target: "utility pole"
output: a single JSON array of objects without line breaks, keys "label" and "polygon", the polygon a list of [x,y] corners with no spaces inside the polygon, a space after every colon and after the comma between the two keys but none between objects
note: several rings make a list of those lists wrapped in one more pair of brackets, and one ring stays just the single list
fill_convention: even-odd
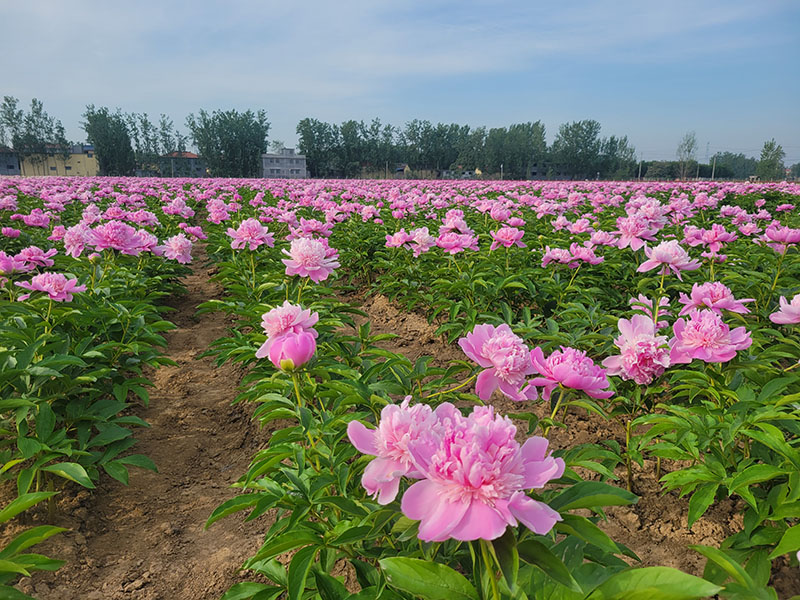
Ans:
[{"label": "utility pole", "polygon": [[641,159],[641,154],[640,157],[638,172],[638,180],[641,180],[642,169],[642,165],[643,161]]},{"label": "utility pole", "polygon": [[698,160],[696,171],[696,175],[695,180],[698,180],[699,178],[699,162]]},{"label": "utility pole", "polygon": [[712,181],[713,179],[714,181],[715,175],[716,155],[715,154],[713,161],[711,177]]},{"label": "utility pole", "polygon": [[500,166],[501,168],[501,175],[500,179],[503,180],[503,164],[502,162]]}]

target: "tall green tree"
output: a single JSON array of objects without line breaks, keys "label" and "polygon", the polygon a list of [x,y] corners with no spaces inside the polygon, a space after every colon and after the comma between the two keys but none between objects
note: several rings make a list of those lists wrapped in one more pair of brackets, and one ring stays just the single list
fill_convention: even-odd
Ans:
[{"label": "tall green tree", "polygon": [[784,178],[784,165],[785,153],[781,145],[777,144],[775,140],[772,139],[764,143],[759,161],[756,169],[756,173],[761,180],[779,180]]},{"label": "tall green tree", "polygon": [[681,180],[686,179],[694,166],[696,165],[696,154],[698,146],[695,131],[689,131],[681,139],[677,148],[676,154],[678,161],[678,175]]},{"label": "tall green tree", "polygon": [[132,146],[125,115],[119,109],[112,113],[105,107],[96,108],[92,105],[88,105],[83,115],[84,120],[82,126],[87,135],[87,139],[94,147],[101,174],[106,175],[123,176],[132,175],[136,168],[136,157]]},{"label": "tall green tree", "polygon": [[28,111],[18,108],[18,99],[6,95],[0,108],[0,122],[7,138],[21,159],[28,159],[36,164],[42,164],[46,162],[48,156],[58,155],[65,159],[69,156],[70,145],[66,137],[65,130],[61,122],[48,114],[40,100],[33,98]]},{"label": "tall green tree", "polygon": [[628,179],[634,176],[637,164],[635,148],[628,143],[627,135],[619,138],[613,135],[602,140],[600,153],[601,177],[605,179]]},{"label": "tall green tree", "polygon": [[190,114],[185,121],[200,155],[205,159],[210,175],[217,177],[260,177],[262,168],[261,155],[267,151],[267,138],[270,127],[266,112],[262,110],[241,112],[234,110],[208,112],[201,109],[197,116]]},{"label": "tall green tree", "polygon": [[338,127],[312,118],[304,118],[298,124],[296,131],[298,138],[298,149],[306,158],[307,166],[312,177],[329,177],[337,172],[338,166]]},{"label": "tall green tree", "polygon": [[552,151],[553,159],[563,174],[575,179],[588,178],[595,178],[602,167],[600,158],[601,142],[599,135],[601,127],[599,122],[592,120],[582,120],[561,125],[554,141]]},{"label": "tall green tree", "polygon": [[710,158],[713,165],[715,162],[715,177],[723,178],[728,177],[738,179],[745,179],[755,174],[758,162],[755,158],[748,157],[741,153],[722,152],[718,152]]}]

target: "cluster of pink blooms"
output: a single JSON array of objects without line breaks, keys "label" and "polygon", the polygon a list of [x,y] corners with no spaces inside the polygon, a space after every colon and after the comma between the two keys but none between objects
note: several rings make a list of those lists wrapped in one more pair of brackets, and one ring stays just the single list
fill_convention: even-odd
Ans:
[{"label": "cluster of pink blooms", "polygon": [[582,262],[594,265],[604,262],[604,257],[597,256],[594,251],[594,246],[589,240],[582,245],[573,242],[568,249],[545,247],[541,265],[545,267],[552,262],[561,264],[565,264],[572,269],[577,268]]},{"label": "cluster of pink blooms", "polygon": [[276,368],[288,371],[298,368],[310,360],[316,351],[316,340],[318,333],[313,327],[319,319],[318,313],[313,313],[309,310],[285,301],[283,305],[276,307],[262,315],[262,327],[267,336],[267,340],[258,349],[255,354],[257,358],[268,357]]},{"label": "cluster of pink blooms", "polygon": [[[548,400],[553,390],[559,386],[582,391],[594,398],[607,398],[613,395],[604,369],[596,365],[584,352],[571,348],[563,347],[545,358],[542,349],[538,347],[530,350],[519,337],[515,335],[507,324],[497,325],[481,324],[459,341],[460,347],[468,357],[483,368],[476,381],[476,392],[481,399],[487,400],[498,387],[504,395],[515,401],[524,401],[538,398],[537,386],[543,387],[543,398]],[[527,378],[535,374],[533,380]]]},{"label": "cluster of pink blooms", "polygon": [[420,521],[418,537],[424,541],[496,539],[510,526],[522,524],[539,535],[547,534],[561,518],[558,512],[526,495],[525,490],[542,488],[548,482],[561,476],[565,466],[562,459],[551,457],[546,439],[534,436],[521,445],[515,440],[516,428],[508,418],[495,414],[492,407],[477,407],[465,418],[452,404],[444,403],[433,412],[427,405],[409,406],[409,397],[401,404],[384,407],[377,429],[369,429],[356,420],[348,425],[348,437],[359,452],[376,457],[365,470],[361,484],[382,504],[388,504],[396,498],[402,476],[418,480],[407,489],[402,498],[401,509],[407,518]]},{"label": "cluster of pink blooms", "polygon": [[317,283],[326,280],[334,270],[340,266],[338,260],[338,253],[336,249],[329,246],[326,239],[320,240],[312,238],[298,238],[291,241],[289,250],[284,249],[282,252],[290,258],[281,260],[286,266],[286,276],[298,275],[302,277],[308,277]]}]

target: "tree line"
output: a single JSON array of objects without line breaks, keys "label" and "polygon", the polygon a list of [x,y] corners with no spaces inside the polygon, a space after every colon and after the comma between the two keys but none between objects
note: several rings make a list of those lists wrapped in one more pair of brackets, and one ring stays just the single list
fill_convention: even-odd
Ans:
[{"label": "tree line", "polygon": [[[304,117],[296,127],[299,154],[305,155],[311,177],[393,176],[398,168],[434,176],[480,173],[512,179],[548,178],[573,179],[628,179],[641,176],[650,179],[684,179],[696,176],[721,179],[745,179],[754,175],[763,180],[783,179],[785,152],[773,139],[765,143],[759,159],[729,152],[717,152],[706,165],[697,163],[697,135],[690,131],[680,140],[674,161],[636,161],[636,151],[625,136],[601,137],[601,123],[591,119],[561,124],[551,146],[546,143],[546,129],[540,120],[491,128],[414,119],[400,127],[373,119],[369,122],[350,120],[337,124]],[[161,158],[175,152],[185,152],[190,141],[207,167],[207,175],[223,177],[258,177],[262,175],[261,155],[266,152],[270,123],[264,110],[202,110],[185,118],[185,134],[163,113],[155,123],[146,113],[130,113],[87,105],[81,125],[94,149],[102,175],[169,175]],[[0,105],[0,147],[10,146],[22,159],[43,160],[46,155],[69,155],[70,147],[62,123],[45,112],[42,102],[34,98],[28,110],[21,108],[17,99],[6,95]],[[792,166],[792,175],[800,178],[800,163]]]},{"label": "tree line", "polygon": [[339,125],[305,117],[297,126],[299,152],[306,156],[308,168],[313,177],[356,177],[363,173],[386,174],[400,164],[418,172],[429,171],[440,177],[444,171],[459,173],[478,170],[485,174],[502,174],[508,178],[527,179],[532,177],[607,178],[631,178],[636,167],[635,150],[629,143],[627,136],[600,138],[600,122],[591,119],[562,124],[551,147],[547,146],[545,126],[540,121],[519,123],[497,128],[475,127],[453,123],[447,124],[414,119],[401,127],[382,123],[377,117],[370,122],[348,120]]}]

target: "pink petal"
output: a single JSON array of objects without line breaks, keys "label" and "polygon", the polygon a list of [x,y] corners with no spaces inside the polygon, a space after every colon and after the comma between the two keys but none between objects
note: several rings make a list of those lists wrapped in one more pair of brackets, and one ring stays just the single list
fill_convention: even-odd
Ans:
[{"label": "pink petal", "polygon": [[352,421],[348,424],[347,433],[349,438],[354,447],[364,454],[377,456],[378,452],[375,443],[375,438],[378,430],[367,429],[360,421]]},{"label": "pink petal", "polygon": [[529,529],[540,535],[543,535],[549,532],[557,522],[562,520],[560,514],[546,504],[533,500],[520,492],[516,492],[509,503],[509,508],[512,514],[523,524]]}]

